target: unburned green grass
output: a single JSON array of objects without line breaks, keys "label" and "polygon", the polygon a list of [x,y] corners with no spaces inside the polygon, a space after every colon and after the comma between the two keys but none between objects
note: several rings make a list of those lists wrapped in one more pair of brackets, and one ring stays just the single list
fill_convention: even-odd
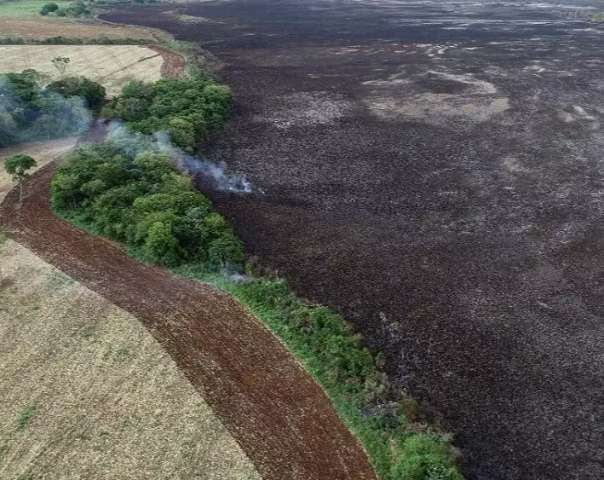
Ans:
[{"label": "unburned green grass", "polygon": [[25,407],[18,413],[16,421],[17,425],[17,430],[22,431],[26,429],[34,415],[35,411],[35,405],[29,405]]},{"label": "unburned green grass", "polygon": [[[38,17],[43,18],[39,12],[43,5],[50,2],[50,0],[0,0],[0,18],[5,17],[11,18],[28,17]],[[52,1],[60,6],[65,6],[70,2],[58,0],[60,1],[52,0]]]},{"label": "unburned green grass", "polygon": [[177,273],[209,283],[228,293],[245,306],[278,336],[328,394],[341,419],[363,444],[379,477],[384,480],[462,480],[455,463],[455,456],[449,437],[414,421],[414,403],[393,389],[380,369],[381,358],[369,352],[342,317],[326,307],[308,305],[291,291],[283,280],[250,277],[244,281],[232,281],[222,275],[205,273],[201,268],[191,265],[177,269]]}]

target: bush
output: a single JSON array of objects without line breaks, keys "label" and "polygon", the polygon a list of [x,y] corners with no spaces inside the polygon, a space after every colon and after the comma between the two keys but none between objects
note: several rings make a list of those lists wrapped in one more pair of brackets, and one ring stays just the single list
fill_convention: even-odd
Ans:
[{"label": "bush", "polygon": [[454,466],[450,446],[440,438],[427,434],[416,434],[405,439],[397,452],[397,458],[392,468],[391,476],[395,479],[418,480],[463,480],[462,476]]},{"label": "bush", "polygon": [[310,306],[292,292],[285,281],[265,278],[251,278],[243,282],[232,281],[222,276],[208,274],[192,265],[186,265],[177,269],[179,273],[211,283],[229,293],[265,323],[286,345],[327,392],[336,410],[344,422],[356,435],[364,446],[380,480],[463,480],[456,466],[456,459],[448,437],[432,431],[407,416],[407,399],[389,386],[385,375],[380,370],[381,359],[379,355],[372,355],[342,317],[326,307]]},{"label": "bush", "polygon": [[48,15],[50,13],[56,12],[59,8],[58,4],[57,4],[53,2],[43,5],[43,6],[40,11],[40,14],[44,16]]},{"label": "bush", "polygon": [[71,154],[57,172],[51,186],[53,208],[66,217],[96,232],[127,244],[144,259],[152,263],[174,266],[189,262],[201,263],[209,270],[218,270],[224,267],[241,265],[244,259],[242,245],[224,218],[212,210],[208,199],[192,187],[190,179],[177,172],[165,155],[153,152],[146,152],[136,155],[130,154],[113,143],[83,147]]},{"label": "bush", "polygon": [[[91,16],[93,12],[92,12],[91,8],[82,1],[78,0],[78,1],[72,3],[65,7],[59,7],[54,10],[55,15],[61,17],[78,17]],[[51,12],[47,12],[47,14]]]},{"label": "bush", "polygon": [[173,143],[184,150],[191,152],[198,145],[204,142],[208,136],[222,128],[231,112],[232,104],[232,96],[228,87],[217,84],[203,76],[198,75],[194,78],[163,80],[150,84],[139,82],[131,82],[123,88],[121,95],[113,99],[102,112],[105,117],[123,119],[131,130],[146,134],[162,131],[167,131]]},{"label": "bush", "polygon": [[33,70],[26,70],[21,73],[12,73],[0,75],[0,96],[2,100],[0,104],[0,148],[19,142],[53,138],[80,133],[88,127],[90,120],[90,113],[81,99],[74,97],[66,98],[52,89],[41,87],[39,74]]},{"label": "bush", "polygon": [[84,77],[68,77],[50,83],[47,87],[47,91],[55,92],[65,97],[80,97],[86,100],[88,108],[95,110],[99,109],[102,105],[104,101],[106,93],[105,88],[101,85]]}]

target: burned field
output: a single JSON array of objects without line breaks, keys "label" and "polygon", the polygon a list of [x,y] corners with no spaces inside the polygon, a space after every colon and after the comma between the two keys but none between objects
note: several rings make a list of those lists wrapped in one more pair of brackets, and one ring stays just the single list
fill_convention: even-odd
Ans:
[{"label": "burned field", "polygon": [[[248,2],[216,2],[178,6],[180,22],[173,6],[115,11],[108,20],[162,28],[182,39],[197,41],[225,63],[220,75],[236,91],[239,113],[210,155],[251,179],[265,193],[240,196],[213,193],[217,206],[232,219],[250,251],[287,278],[302,295],[337,308],[362,332],[370,346],[385,352],[391,379],[418,399],[427,412],[456,434],[467,478],[483,480],[550,479],[600,479],[604,477],[604,288],[603,184],[604,28],[578,19],[575,7],[497,2],[305,2],[260,0]],[[569,2],[573,6],[590,7],[590,2]]]}]

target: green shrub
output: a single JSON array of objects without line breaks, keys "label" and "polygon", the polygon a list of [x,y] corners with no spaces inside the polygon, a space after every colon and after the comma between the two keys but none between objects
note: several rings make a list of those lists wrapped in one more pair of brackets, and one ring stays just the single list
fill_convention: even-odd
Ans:
[{"label": "green shrub", "polygon": [[[327,392],[344,423],[355,433],[364,446],[379,477],[383,480],[462,480],[448,437],[431,431],[424,425],[418,424],[405,415],[408,398],[397,396],[380,369],[381,357],[371,354],[341,316],[326,307],[308,305],[291,292],[285,281],[262,278],[252,278],[244,282],[234,282],[222,276],[207,274],[203,268],[189,264],[177,268],[178,273],[211,283],[229,293],[266,324],[286,345]],[[389,405],[388,409],[379,409],[384,405]]]},{"label": "green shrub", "polygon": [[88,108],[95,110],[99,109],[102,105],[105,99],[106,91],[104,87],[98,83],[90,80],[84,77],[78,77],[72,76],[55,81],[51,83],[46,87],[48,91],[57,93],[65,97],[80,97],[86,100]]},{"label": "green shrub", "polygon": [[150,84],[136,81],[128,83],[123,89],[121,95],[113,99],[102,112],[105,117],[123,119],[131,130],[145,134],[151,134],[158,131],[167,131],[173,143],[184,150],[191,152],[198,145],[204,142],[209,135],[221,129],[229,116],[232,106],[232,96],[228,87],[219,85],[200,74],[192,78],[163,80]]},{"label": "green shrub", "polygon": [[190,179],[177,172],[166,156],[155,152],[144,152],[137,155],[130,154],[112,143],[82,147],[70,155],[56,173],[51,186],[53,208],[59,213],[91,230],[127,244],[149,262],[171,266],[179,265],[188,262],[198,262],[210,270],[218,270],[224,267],[241,265],[244,259],[242,246],[231,228],[222,216],[212,211],[210,201],[192,187]]},{"label": "green shrub", "polygon": [[175,238],[171,223],[155,222],[149,226],[145,239],[144,246],[144,255],[147,260],[154,263],[171,266],[178,264],[183,256],[183,253],[180,248],[178,240]]},{"label": "green shrub", "polygon": [[0,125],[0,148],[19,142],[53,138],[80,133],[87,128],[90,120],[90,113],[80,98],[72,97],[66,98],[52,89],[43,88],[40,83],[40,75],[33,70],[26,70],[20,73],[10,73],[0,75]]},{"label": "green shrub", "polygon": [[44,16],[48,15],[50,13],[56,12],[59,8],[58,4],[51,2],[52,3],[47,3],[43,5],[40,11],[40,15]]},{"label": "green shrub", "polygon": [[402,441],[400,446],[397,450],[395,461],[392,467],[391,476],[394,479],[419,480],[463,480],[462,476],[454,466],[450,446],[439,437],[433,435],[420,433],[411,436]]},{"label": "green shrub", "polygon": [[[93,13],[92,9],[83,0],[78,0],[70,4],[65,7],[58,7],[51,11],[46,11],[46,15],[52,12],[57,16],[62,17],[80,17],[91,16]],[[43,15],[45,14],[41,12],[44,10],[44,6],[40,13]]]}]

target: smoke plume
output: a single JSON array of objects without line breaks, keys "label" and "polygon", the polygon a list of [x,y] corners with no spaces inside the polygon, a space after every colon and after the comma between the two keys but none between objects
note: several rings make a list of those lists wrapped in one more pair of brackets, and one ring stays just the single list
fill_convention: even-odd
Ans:
[{"label": "smoke plume", "polygon": [[109,125],[107,139],[117,144],[130,154],[134,155],[145,151],[152,150],[164,153],[170,157],[178,169],[190,175],[200,175],[204,180],[209,181],[215,190],[238,193],[244,193],[261,192],[253,187],[244,175],[227,174],[224,163],[216,163],[199,156],[190,155],[173,145],[167,132],[156,132],[152,135],[146,135],[130,131],[121,121],[112,120]]}]

